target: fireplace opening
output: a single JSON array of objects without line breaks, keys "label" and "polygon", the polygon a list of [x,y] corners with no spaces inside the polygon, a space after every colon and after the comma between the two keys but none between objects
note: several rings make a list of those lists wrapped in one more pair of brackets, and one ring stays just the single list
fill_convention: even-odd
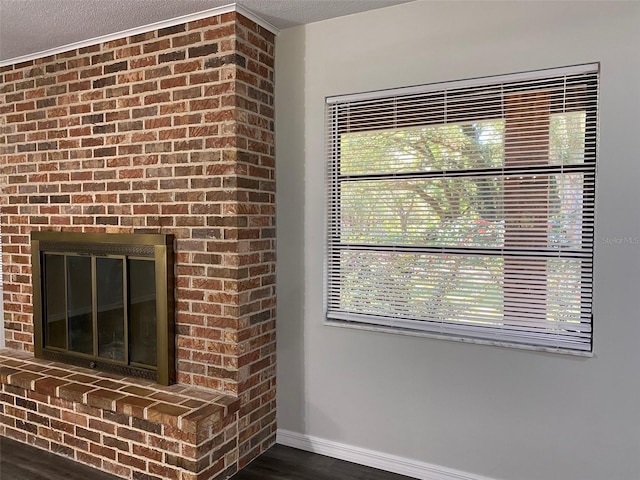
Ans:
[{"label": "fireplace opening", "polygon": [[34,317],[34,350],[37,357],[150,379],[162,384],[169,384],[175,381],[173,298],[173,239],[171,235],[149,234],[111,234],[52,232],[33,232],[31,236],[33,279]]}]

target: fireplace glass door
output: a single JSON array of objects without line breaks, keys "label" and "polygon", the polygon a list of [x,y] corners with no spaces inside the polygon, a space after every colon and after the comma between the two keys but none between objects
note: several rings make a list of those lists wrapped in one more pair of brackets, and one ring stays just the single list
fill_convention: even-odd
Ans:
[{"label": "fireplace glass door", "polygon": [[[75,242],[40,241],[40,236],[46,233],[47,241],[54,232],[40,232],[32,243],[40,252],[33,258],[39,260],[33,274],[39,274],[41,281],[33,283],[40,288],[33,297],[41,299],[33,312],[42,320],[40,329],[36,328],[36,337],[40,338],[41,348],[35,348],[37,356],[146,377],[157,375],[159,361],[163,363],[173,362],[173,356],[166,353],[173,351],[172,322],[168,322],[172,297],[165,252],[156,252],[156,245],[142,246],[100,243],[96,244],[78,243],[79,234],[74,235]],[[159,341],[166,344],[159,349]],[[136,235],[126,235],[129,240]]]},{"label": "fireplace glass door", "polygon": [[75,255],[45,254],[42,267],[45,279],[44,290],[46,299],[45,312],[45,347],[58,348],[119,363],[139,365],[143,367],[155,367],[157,354],[156,343],[156,311],[155,264],[153,260],[121,257],[92,257]]},{"label": "fireplace glass door", "polygon": [[125,294],[126,274],[126,262],[124,258],[109,258],[97,257],[95,263],[96,306],[97,356],[104,358],[122,362],[127,361],[126,348],[126,330],[128,309],[124,307],[129,303]]},{"label": "fireplace glass door", "polygon": [[93,354],[92,296],[91,281],[91,258],[75,256],[66,256],[66,281],[64,277],[51,280],[56,282],[66,283],[67,303],[66,311],[67,315],[67,335],[68,349],[78,353]]}]

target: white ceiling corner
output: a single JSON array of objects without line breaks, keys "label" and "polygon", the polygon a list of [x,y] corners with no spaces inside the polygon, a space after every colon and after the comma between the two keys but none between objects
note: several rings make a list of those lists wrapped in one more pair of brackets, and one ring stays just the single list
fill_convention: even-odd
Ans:
[{"label": "white ceiling corner", "polygon": [[135,32],[146,31],[195,19],[236,9],[276,33],[281,29],[408,2],[413,0],[238,0],[235,5],[229,0],[0,0],[0,66],[52,54],[114,38]]}]

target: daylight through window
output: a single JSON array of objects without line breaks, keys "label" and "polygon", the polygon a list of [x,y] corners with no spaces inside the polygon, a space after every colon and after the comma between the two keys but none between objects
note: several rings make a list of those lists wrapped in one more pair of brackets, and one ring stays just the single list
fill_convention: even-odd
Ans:
[{"label": "daylight through window", "polygon": [[540,347],[552,350],[589,352],[592,348],[592,283],[598,75],[598,64],[327,98],[328,177],[327,319],[332,322],[350,322],[459,338]]}]

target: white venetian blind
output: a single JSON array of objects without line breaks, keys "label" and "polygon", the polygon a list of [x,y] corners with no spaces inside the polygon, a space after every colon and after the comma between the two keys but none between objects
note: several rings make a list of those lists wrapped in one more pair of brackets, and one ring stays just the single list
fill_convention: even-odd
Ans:
[{"label": "white venetian blind", "polygon": [[589,65],[327,98],[328,183],[327,319],[427,332],[438,335],[541,347],[565,351],[592,351],[592,276],[598,89],[598,64]]}]

